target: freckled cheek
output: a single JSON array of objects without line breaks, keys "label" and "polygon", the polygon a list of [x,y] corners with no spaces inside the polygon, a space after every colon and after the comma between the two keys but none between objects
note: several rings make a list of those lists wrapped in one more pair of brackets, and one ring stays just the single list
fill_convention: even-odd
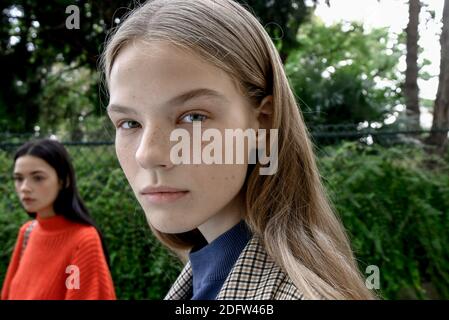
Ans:
[{"label": "freckled cheek", "polygon": [[119,162],[123,169],[125,169],[124,166],[124,164],[125,166],[127,161],[125,159],[130,157],[126,154],[126,149],[122,147],[117,145],[116,148],[116,152],[117,158]]},{"label": "freckled cheek", "polygon": [[192,171],[188,174],[191,185],[197,196],[209,201],[213,201],[227,197],[231,197],[237,194],[243,185],[246,175],[247,165],[236,165],[217,164],[213,165],[189,165],[186,167],[192,167],[188,170]]},{"label": "freckled cheek", "polygon": [[124,141],[118,140],[120,141],[116,141],[116,154],[119,162],[122,168],[125,172],[125,174],[131,172],[132,168],[135,163],[135,152],[136,152],[135,148],[132,143],[127,143]]},{"label": "freckled cheek", "polygon": [[115,141],[115,152],[117,156],[117,158],[123,168],[128,164],[129,164],[130,160],[133,156],[132,151],[133,150],[132,143],[127,142],[126,140],[121,138],[117,137]]}]

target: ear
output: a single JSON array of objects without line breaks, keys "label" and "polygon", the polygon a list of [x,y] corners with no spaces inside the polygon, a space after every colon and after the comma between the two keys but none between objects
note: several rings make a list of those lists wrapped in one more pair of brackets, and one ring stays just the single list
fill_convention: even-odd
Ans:
[{"label": "ear", "polygon": [[70,181],[69,177],[67,177],[65,186],[63,186],[63,181],[61,180],[59,180],[59,188],[61,191],[61,189],[69,187],[70,183]]},{"label": "ear", "polygon": [[267,95],[269,96],[264,97],[259,105],[256,110],[257,114],[257,120],[259,124],[259,128],[270,130],[272,126],[273,106],[273,96],[271,95]]}]

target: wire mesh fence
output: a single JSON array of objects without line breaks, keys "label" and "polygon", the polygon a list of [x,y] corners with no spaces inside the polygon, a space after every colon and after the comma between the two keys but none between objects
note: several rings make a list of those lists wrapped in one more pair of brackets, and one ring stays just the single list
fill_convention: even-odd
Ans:
[{"label": "wire mesh fence", "polygon": [[[66,136],[50,134],[44,135],[40,133],[0,133],[0,155],[3,159],[0,169],[0,184],[10,183],[13,167],[12,159],[15,151],[19,146],[30,139],[43,138],[52,138],[61,141],[67,148],[72,158],[78,179],[84,182],[84,191],[87,197],[96,197],[101,190],[102,185],[109,177],[111,170],[118,170],[117,178],[123,189],[129,190],[129,186],[123,185],[125,181],[115,154],[114,141],[113,135],[108,131],[101,136],[97,134],[83,134],[83,141],[70,141],[71,134]],[[384,145],[409,144],[421,144],[425,137],[429,135],[430,130],[391,130],[377,127],[369,123],[357,124],[329,125],[314,126],[309,129],[314,144],[318,146],[334,144],[344,141],[357,141],[362,144],[380,144]],[[448,132],[448,129],[440,129],[439,132]]]},{"label": "wire mesh fence", "polygon": [[[422,141],[433,132],[444,133],[449,133],[449,128],[425,129],[408,129],[407,125],[389,126],[382,126],[375,122],[367,122],[355,124],[344,124],[312,125],[308,127],[312,140],[317,144],[335,144],[345,140],[357,141],[368,144],[375,143],[379,143],[384,145],[412,143],[417,143],[418,139]],[[18,133],[0,132],[0,150],[5,150],[16,147],[25,141],[32,139],[47,137],[56,139],[63,142],[67,145],[91,146],[100,145],[112,145],[114,141],[114,133],[110,130],[91,132],[84,132],[80,135],[81,139],[74,139],[73,133],[55,134],[38,132],[26,133]]]},{"label": "wire mesh fence", "polygon": [[[103,134],[83,134],[83,141],[71,141],[70,134],[64,135],[33,133],[0,133],[0,153],[4,159],[0,168],[0,184],[10,180],[12,172],[12,160],[15,150],[26,141],[39,138],[50,138],[59,140],[65,145],[73,159],[78,178],[90,180],[89,195],[94,196],[99,183],[103,182],[102,175],[108,175],[108,170],[119,169],[119,164],[116,158],[114,144],[114,135],[108,131]],[[400,144],[422,144],[426,137],[430,134],[431,130],[413,130],[380,128],[367,122],[360,124],[346,124],[313,126],[309,128],[311,137],[315,145],[319,146],[324,145],[337,144],[343,141],[356,141],[362,144],[381,144],[386,146]],[[447,133],[449,129],[439,129],[432,131]]]}]

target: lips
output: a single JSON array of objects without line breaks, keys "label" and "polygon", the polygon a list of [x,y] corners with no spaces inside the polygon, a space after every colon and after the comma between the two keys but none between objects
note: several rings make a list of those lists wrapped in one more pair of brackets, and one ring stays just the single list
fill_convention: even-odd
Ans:
[{"label": "lips", "polygon": [[142,194],[162,193],[172,193],[181,192],[185,192],[188,190],[176,188],[164,186],[149,186],[144,188],[139,192]]},{"label": "lips", "polygon": [[157,204],[170,203],[175,201],[185,196],[190,191],[181,189],[163,186],[154,187],[150,186],[141,190],[140,193],[145,200],[153,204]]}]

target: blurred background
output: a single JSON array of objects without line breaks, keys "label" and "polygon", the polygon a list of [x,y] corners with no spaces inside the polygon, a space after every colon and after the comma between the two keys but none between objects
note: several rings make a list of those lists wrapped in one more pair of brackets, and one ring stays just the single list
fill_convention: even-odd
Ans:
[{"label": "blurred background", "polygon": [[[362,272],[371,264],[380,268],[380,288],[376,291],[383,299],[449,299],[449,157],[448,146],[449,110],[449,0],[239,0],[256,15],[275,43],[314,143],[323,180],[349,235]],[[0,283],[2,283],[19,228],[28,218],[14,192],[12,177],[12,157],[18,145],[32,138],[49,137],[62,141],[72,156],[82,197],[103,231],[110,251],[112,271],[118,299],[162,299],[182,267],[181,263],[155,240],[117,162],[114,149],[114,130],[105,112],[108,99],[106,91],[100,82],[98,59],[108,31],[119,25],[124,14],[137,5],[138,1],[1,0],[0,5],[0,172]],[[77,11],[80,20],[71,19]],[[66,27],[69,17],[72,28]]]}]

